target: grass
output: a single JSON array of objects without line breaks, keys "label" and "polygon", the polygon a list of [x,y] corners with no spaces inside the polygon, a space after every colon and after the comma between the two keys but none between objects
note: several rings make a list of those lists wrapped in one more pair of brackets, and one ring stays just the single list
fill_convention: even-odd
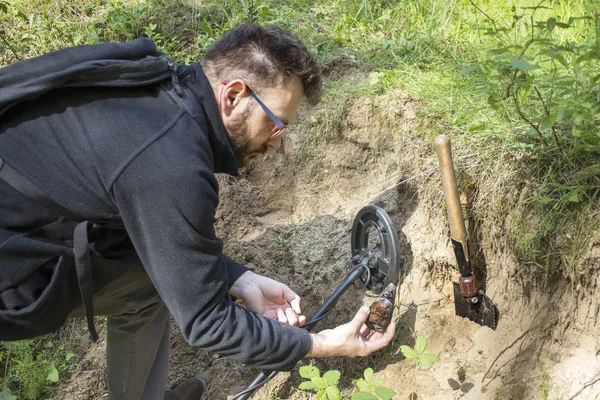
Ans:
[{"label": "grass", "polygon": [[12,342],[0,342],[0,399],[14,399],[35,400],[53,398],[59,381],[69,376],[76,368],[78,363],[88,344],[80,335],[74,336],[69,334],[70,330],[68,324],[60,333],[47,335],[35,339]]}]

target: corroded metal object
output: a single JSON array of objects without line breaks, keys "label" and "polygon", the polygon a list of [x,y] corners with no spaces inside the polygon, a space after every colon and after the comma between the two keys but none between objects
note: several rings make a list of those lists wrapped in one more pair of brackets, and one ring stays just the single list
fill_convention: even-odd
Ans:
[{"label": "corroded metal object", "polygon": [[366,324],[371,330],[378,332],[383,331],[387,328],[391,321],[394,308],[396,293],[396,287],[394,283],[390,283],[384,290],[374,303],[371,304],[368,318]]}]

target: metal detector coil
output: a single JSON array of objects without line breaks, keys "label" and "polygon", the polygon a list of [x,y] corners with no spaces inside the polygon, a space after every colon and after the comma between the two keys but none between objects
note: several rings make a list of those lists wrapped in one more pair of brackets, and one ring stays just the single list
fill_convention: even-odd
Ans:
[{"label": "metal detector coil", "polygon": [[351,244],[352,258],[350,262],[350,270],[357,265],[364,264],[370,267],[359,277],[362,284],[372,291],[379,294],[391,283],[398,285],[401,265],[398,255],[398,243],[396,230],[391,219],[384,209],[376,205],[370,205],[362,208],[355,217],[351,235]]}]

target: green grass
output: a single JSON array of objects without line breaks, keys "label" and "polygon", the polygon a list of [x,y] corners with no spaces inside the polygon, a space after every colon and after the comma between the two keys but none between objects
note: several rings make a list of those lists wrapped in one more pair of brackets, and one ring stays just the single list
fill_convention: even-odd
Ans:
[{"label": "green grass", "polygon": [[82,346],[78,346],[73,342],[63,340],[54,334],[39,338],[13,342],[0,342],[0,399],[10,399],[10,393],[17,399],[35,400],[52,398],[58,382],[71,374],[76,368],[79,357],[74,351]]}]

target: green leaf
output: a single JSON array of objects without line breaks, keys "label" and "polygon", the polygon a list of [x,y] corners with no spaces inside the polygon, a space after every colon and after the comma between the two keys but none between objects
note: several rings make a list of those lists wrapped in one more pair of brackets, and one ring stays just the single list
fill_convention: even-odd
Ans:
[{"label": "green leaf", "polygon": [[[8,3],[0,1],[0,11],[7,13],[8,11]],[[0,398],[1,400],[1,396]]]},{"label": "green leaf", "polygon": [[304,381],[297,387],[302,390],[313,390],[317,391],[320,389],[311,381]]},{"label": "green leaf", "polygon": [[566,201],[572,203],[578,203],[580,202],[580,198],[578,194],[578,190],[571,190],[573,191],[569,192],[565,198]]},{"label": "green leaf", "polygon": [[327,383],[323,378],[319,377],[315,377],[311,378],[311,380],[318,388],[323,389],[327,388],[328,387]]},{"label": "green leaf", "polygon": [[313,366],[303,366],[299,368],[300,376],[303,378],[309,379],[320,376],[320,373],[318,368]]},{"label": "green leaf", "polygon": [[415,341],[415,343],[414,350],[418,353],[422,353],[426,351],[427,347],[427,341],[424,336],[420,335],[418,335]]},{"label": "green leaf", "polygon": [[556,117],[552,116],[547,116],[549,117],[542,118],[540,122],[540,129],[544,130],[549,129],[553,127],[556,121]]},{"label": "green leaf", "polygon": [[362,392],[354,393],[352,394],[350,398],[352,400],[379,400],[376,396],[370,393],[360,391]]},{"label": "green leaf", "polygon": [[68,361],[74,357],[75,357],[78,355],[72,352],[68,351],[65,356],[66,361]]},{"label": "green leaf", "polygon": [[380,79],[383,75],[383,73],[379,72],[371,72],[369,75],[369,84],[372,86],[377,85],[375,84],[379,83]]},{"label": "green leaf", "polygon": [[9,388],[5,387],[0,391],[0,400],[17,400],[17,396],[13,394],[11,390]]},{"label": "green leaf", "polygon": [[468,66],[464,66],[459,70],[458,74],[462,76],[465,75],[475,72],[477,72],[481,71],[481,68],[477,65],[466,65]]},{"label": "green leaf", "polygon": [[369,386],[369,383],[363,379],[360,379],[354,382],[355,386],[360,390],[358,391],[364,391],[368,390]]},{"label": "green leaf", "polygon": [[520,59],[514,59],[510,62],[510,66],[512,66],[512,67],[520,70],[526,72],[536,69],[540,68],[539,65],[534,65],[524,60]]},{"label": "green leaf", "polygon": [[500,107],[500,102],[496,96],[492,95],[490,95],[487,99],[487,101],[490,106],[493,110],[498,110]]},{"label": "green leaf", "polygon": [[326,396],[325,391],[324,389],[317,392],[316,396],[316,400],[326,400]]},{"label": "green leaf", "polygon": [[479,123],[481,124],[476,124],[469,126],[468,130],[469,132],[480,131],[487,129],[489,127],[484,123]]},{"label": "green leaf", "polygon": [[323,378],[329,386],[337,386],[338,382],[340,378],[340,372],[336,370],[332,370],[327,372],[323,375]]},{"label": "green leaf", "polygon": [[372,368],[368,368],[364,370],[364,377],[366,381],[371,380],[372,377],[374,372]]},{"label": "green leaf", "polygon": [[88,34],[88,38],[94,43],[100,43],[101,41],[101,40],[98,34],[94,32]]},{"label": "green leaf", "polygon": [[439,362],[439,358],[437,355],[433,354],[425,353],[427,354],[421,354],[419,357],[419,362],[425,367],[429,367],[436,363],[438,360]]},{"label": "green leaf", "polygon": [[419,356],[419,354],[414,350],[410,347],[405,345],[400,346],[401,351],[407,360],[418,360]]},{"label": "green leaf", "polygon": [[46,380],[54,383],[58,382],[59,378],[59,374],[58,371],[55,366],[53,362],[50,368],[50,371],[46,379]]},{"label": "green leaf", "polygon": [[547,24],[547,28],[549,32],[552,32],[556,26],[556,19],[554,18],[549,18],[546,22]]},{"label": "green leaf", "polygon": [[340,400],[341,393],[340,392],[339,388],[336,387],[338,386],[330,386],[325,389],[325,399],[330,400]]},{"label": "green leaf", "polygon": [[396,392],[390,389],[385,387],[380,386],[376,388],[375,389],[375,393],[383,400],[388,400],[390,399],[397,394]]}]

